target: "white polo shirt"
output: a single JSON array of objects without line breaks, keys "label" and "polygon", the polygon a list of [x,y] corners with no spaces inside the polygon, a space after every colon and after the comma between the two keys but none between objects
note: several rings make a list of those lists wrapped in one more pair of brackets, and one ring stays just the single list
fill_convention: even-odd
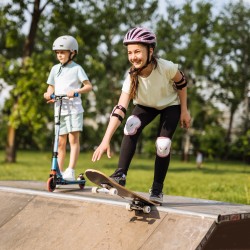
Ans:
[{"label": "white polo shirt", "polygon": [[[140,76],[138,77],[139,83],[137,95],[133,101],[134,104],[139,104],[144,106],[151,107],[156,109],[161,110],[169,106],[176,105],[180,104],[180,102],[177,92],[174,87],[174,83],[172,80],[176,74],[178,69],[178,64],[174,64],[173,62],[162,59],[157,59],[158,64],[156,68],[152,70],[151,74],[145,78]],[[130,93],[130,83],[131,85],[130,75],[128,74],[123,84],[122,91],[128,94]]]},{"label": "white polo shirt", "polygon": [[[59,74],[61,64],[54,65],[51,70],[47,82],[47,84],[53,85],[55,90],[55,95],[66,95],[68,91],[78,89],[82,87],[83,81],[88,80],[88,78],[85,72],[81,66],[74,62],[73,62],[61,68],[61,72]],[[63,98],[63,102],[61,111],[61,115],[75,114],[84,112],[82,105],[81,95],[68,100]],[[58,109],[59,103],[57,102],[55,106],[55,115],[59,114],[58,113]]]}]

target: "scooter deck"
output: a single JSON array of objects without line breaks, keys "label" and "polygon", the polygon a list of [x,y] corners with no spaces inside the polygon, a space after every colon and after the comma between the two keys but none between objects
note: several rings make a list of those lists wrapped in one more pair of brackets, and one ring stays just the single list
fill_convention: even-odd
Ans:
[{"label": "scooter deck", "polygon": [[65,185],[78,184],[80,188],[80,189],[84,189],[86,181],[83,174],[80,174],[76,180],[68,181],[70,180],[65,180],[61,177],[58,177],[57,174],[52,172],[52,173],[47,181],[47,190],[51,192],[53,192],[56,188],[57,185]]}]

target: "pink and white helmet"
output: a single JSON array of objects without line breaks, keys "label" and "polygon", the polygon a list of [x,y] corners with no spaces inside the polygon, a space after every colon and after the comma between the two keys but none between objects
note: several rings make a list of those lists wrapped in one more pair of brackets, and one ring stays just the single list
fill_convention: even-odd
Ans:
[{"label": "pink and white helmet", "polygon": [[154,33],[147,29],[145,28],[137,27],[128,31],[124,38],[123,43],[125,45],[136,43],[141,43],[153,46],[154,48],[156,44],[156,36]]}]

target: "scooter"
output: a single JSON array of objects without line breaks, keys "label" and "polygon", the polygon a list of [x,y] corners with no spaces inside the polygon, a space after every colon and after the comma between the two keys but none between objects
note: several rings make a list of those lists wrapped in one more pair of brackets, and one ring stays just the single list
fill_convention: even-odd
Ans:
[{"label": "scooter", "polygon": [[[59,136],[60,126],[61,110],[63,99],[67,99],[69,98],[65,95],[56,95],[52,94],[50,97],[56,101],[54,102],[59,102],[59,106],[57,119],[55,122],[55,135],[53,151],[52,158],[51,169],[50,173],[49,178],[47,181],[47,187],[48,191],[53,192],[55,189],[57,185],[63,185],[78,184],[80,188],[80,189],[84,189],[86,181],[84,177],[84,174],[82,173],[78,176],[77,180],[72,181],[64,180],[59,168],[58,163],[58,148]],[[78,97],[78,93],[75,93],[74,97]]]}]

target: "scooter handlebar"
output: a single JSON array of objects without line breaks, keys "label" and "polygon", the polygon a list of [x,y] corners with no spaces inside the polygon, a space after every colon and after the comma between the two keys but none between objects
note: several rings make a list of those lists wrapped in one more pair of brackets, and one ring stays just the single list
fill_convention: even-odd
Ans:
[{"label": "scooter handlebar", "polygon": [[[59,95],[51,94],[50,97],[51,99],[62,98],[62,99],[67,97],[67,95]],[[79,93],[75,92],[74,95],[74,97],[78,97],[79,95]]]}]

